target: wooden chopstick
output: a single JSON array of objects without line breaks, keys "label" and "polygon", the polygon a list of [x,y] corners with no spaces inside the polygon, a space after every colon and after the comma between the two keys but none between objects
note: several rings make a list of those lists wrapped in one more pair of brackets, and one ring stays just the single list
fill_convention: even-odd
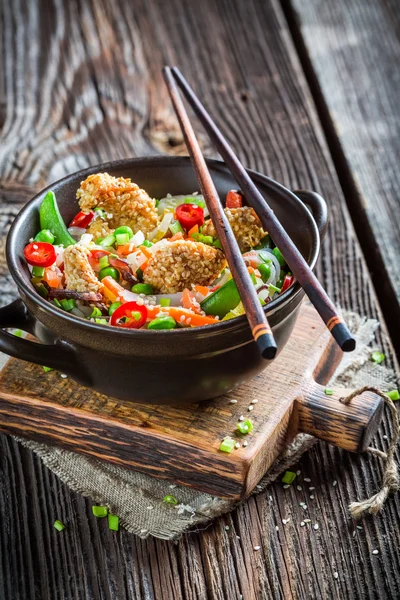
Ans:
[{"label": "wooden chopstick", "polygon": [[229,145],[227,141],[187,82],[178,69],[174,67],[171,71],[189,104],[197,116],[236,180],[249,204],[253,207],[260,219],[264,228],[271,236],[275,244],[279,248],[295,278],[300,284],[318,312],[332,335],[343,351],[351,351],[355,349],[356,342],[344,321],[338,314],[334,305],[313,272],[276,217]]},{"label": "wooden chopstick", "polygon": [[222,206],[216,189],[203,156],[194,131],[185,108],[180,94],[169,67],[164,67],[163,73],[168,89],[196,174],[198,181],[214,226],[226,257],[240,296],[253,336],[262,356],[267,359],[274,359],[277,347],[271,330],[235,237]]}]

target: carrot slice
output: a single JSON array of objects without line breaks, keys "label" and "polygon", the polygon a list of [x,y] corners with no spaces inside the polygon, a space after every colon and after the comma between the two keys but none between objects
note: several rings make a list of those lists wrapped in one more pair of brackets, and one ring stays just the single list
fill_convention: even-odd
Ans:
[{"label": "carrot slice", "polygon": [[190,290],[186,288],[182,293],[181,301],[184,308],[191,310],[197,313],[200,313],[200,308],[198,303],[194,295]]},{"label": "carrot slice", "polygon": [[167,240],[170,242],[172,242],[180,239],[184,239],[183,233],[181,232],[177,232],[177,233],[172,236],[172,237]]},{"label": "carrot slice", "polygon": [[187,309],[176,307],[159,307],[148,306],[148,318],[153,319],[161,312],[172,317],[178,322],[182,322],[180,318],[184,317],[185,321],[190,318],[189,324],[194,327],[195,326],[201,326],[218,323],[220,321],[212,317],[196,314],[187,310]]},{"label": "carrot slice", "polygon": [[207,296],[209,294],[210,290],[206,286],[196,285],[194,287],[195,291],[203,295],[203,296]]},{"label": "carrot slice", "polygon": [[199,228],[198,224],[195,224],[188,232],[188,237],[194,236],[192,235],[198,233],[199,233]]},{"label": "carrot slice", "polygon": [[152,253],[149,249],[144,246],[140,246],[140,250],[146,257],[148,259],[152,257]]},{"label": "carrot slice", "polygon": [[124,292],[126,289],[119,285],[111,276],[108,276],[102,279],[103,286],[104,284],[103,292],[106,297],[113,302],[115,302],[117,297],[120,297],[120,294]]},{"label": "carrot slice", "polygon": [[43,279],[51,288],[59,288],[61,285],[61,279],[59,275],[51,269],[46,269],[45,272]]}]

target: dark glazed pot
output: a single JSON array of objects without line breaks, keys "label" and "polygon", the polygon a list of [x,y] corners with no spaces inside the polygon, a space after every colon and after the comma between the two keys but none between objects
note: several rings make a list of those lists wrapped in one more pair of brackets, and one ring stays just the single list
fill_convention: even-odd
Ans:
[{"label": "dark glazed pot", "polygon": [[[7,242],[7,261],[21,298],[0,310],[0,328],[17,327],[34,334],[41,344],[18,338],[0,329],[0,350],[12,356],[58,369],[84,385],[120,399],[151,403],[192,403],[212,398],[227,392],[257,374],[270,364],[260,357],[245,316],[215,325],[198,328],[169,331],[125,330],[97,324],[70,315],[41,298],[31,286],[29,272],[23,257],[23,248],[39,229],[39,206],[48,189],[54,190],[64,219],[68,223],[78,210],[75,195],[81,181],[93,173],[104,171],[116,176],[130,177],[155,198],[171,194],[191,193],[199,187],[189,159],[185,157],[148,157],[108,163],[89,168],[62,179],[40,193],[21,210],[10,230]],[[326,205],[323,199],[313,192],[298,191],[294,193],[261,174],[249,171],[251,176],[283,225],[310,265],[314,268],[320,248],[320,235],[324,234],[327,217]],[[301,288],[296,284],[265,308],[280,352],[286,343],[293,328],[303,295]],[[225,197],[228,190],[237,187],[224,162],[207,161],[221,199]]]}]

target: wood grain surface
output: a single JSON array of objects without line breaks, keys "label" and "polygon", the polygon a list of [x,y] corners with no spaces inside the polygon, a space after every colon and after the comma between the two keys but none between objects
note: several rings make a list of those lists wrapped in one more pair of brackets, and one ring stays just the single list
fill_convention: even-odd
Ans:
[{"label": "wood grain surface", "polygon": [[[322,194],[329,203],[331,219],[317,274],[336,302],[370,316],[381,318],[366,264],[358,244],[312,97],[278,0],[211,0],[182,2],[177,0],[51,1],[18,0],[1,4],[0,136],[0,230],[3,237],[20,205],[46,183],[87,165],[114,158],[163,152],[184,153],[183,142],[162,82],[161,68],[164,63],[178,64],[226,134],[244,164],[272,176],[292,188],[310,188]],[[359,529],[348,519],[347,503],[378,490],[382,469],[374,458],[362,459],[320,443],[301,460],[298,485],[284,490],[279,482],[202,531],[186,535],[176,544],[154,540],[142,541],[125,532],[113,533],[91,516],[90,502],[69,491],[31,452],[18,446],[9,436],[0,436],[0,597],[8,600],[193,599],[323,598],[398,598],[400,594],[399,498],[392,499],[379,516],[364,519]],[[3,302],[16,293],[3,262],[0,269]],[[386,421],[375,442],[382,447],[390,430]],[[70,525],[60,535],[52,525],[56,517]],[[320,526],[318,530],[299,526],[306,515]],[[390,346],[383,332],[378,341],[390,357]],[[199,127],[198,132],[206,154],[212,155]],[[307,502],[307,512],[298,505],[300,501]]]},{"label": "wood grain surface", "polygon": [[[0,374],[0,431],[71,450],[185,485],[223,498],[240,499],[249,495],[268,469],[298,433],[309,433],[337,446],[353,452],[365,451],[380,425],[383,404],[380,398],[373,394],[357,397],[347,406],[339,401],[352,390],[337,390],[329,397],[325,394],[323,385],[329,381],[341,359],[342,353],[312,306],[304,304],[288,344],[270,368],[230,393],[214,400],[182,407],[137,404],[119,401],[83,387],[71,379],[61,377],[59,372],[44,373],[41,366],[11,358]],[[240,444],[230,455],[219,451],[220,443],[228,434]],[[250,418],[254,429],[246,437],[237,432],[238,421]],[[318,373],[318,384],[313,378]]]},{"label": "wood grain surface", "polygon": [[400,110],[399,106],[400,84],[399,70],[400,56],[400,3],[374,0],[341,0],[337,2],[326,2],[322,0],[283,0],[309,81],[312,87],[320,113],[324,115],[324,127],[362,248],[367,258],[372,277],[398,356],[400,356],[400,343],[396,334],[400,320],[400,230],[398,226],[400,219],[400,172],[398,166],[400,151]]}]

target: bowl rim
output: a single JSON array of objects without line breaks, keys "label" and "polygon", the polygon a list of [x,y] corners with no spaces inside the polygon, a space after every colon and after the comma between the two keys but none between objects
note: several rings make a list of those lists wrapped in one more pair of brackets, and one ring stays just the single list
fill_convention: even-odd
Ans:
[{"label": "bowl rim", "polygon": [[[94,173],[110,169],[123,168],[134,164],[142,165],[167,162],[174,166],[178,166],[191,164],[190,156],[153,155],[149,156],[128,158],[100,163],[75,172],[53,182],[39,192],[28,202],[22,208],[14,220],[7,235],[6,250],[7,263],[11,274],[19,289],[23,291],[30,300],[55,317],[63,320],[67,324],[85,328],[94,333],[135,338],[162,336],[174,332],[174,336],[188,336],[193,333],[198,334],[202,332],[209,334],[240,328],[247,324],[246,314],[235,318],[208,325],[170,330],[124,329],[96,323],[61,310],[40,296],[21,276],[13,249],[13,243],[24,215],[37,201],[56,186],[68,183],[79,175],[83,179]],[[289,197],[300,205],[309,221],[311,231],[314,235],[313,246],[313,254],[309,265],[312,270],[318,259],[321,243],[318,227],[311,213],[303,202],[290,190],[273,179],[257,171],[250,169],[246,169],[252,179],[277,192]],[[264,313],[269,316],[300,294],[302,290],[298,282],[297,282],[276,299],[264,306]],[[229,172],[227,165],[222,160],[206,159],[207,165],[213,170],[222,169]]]}]

